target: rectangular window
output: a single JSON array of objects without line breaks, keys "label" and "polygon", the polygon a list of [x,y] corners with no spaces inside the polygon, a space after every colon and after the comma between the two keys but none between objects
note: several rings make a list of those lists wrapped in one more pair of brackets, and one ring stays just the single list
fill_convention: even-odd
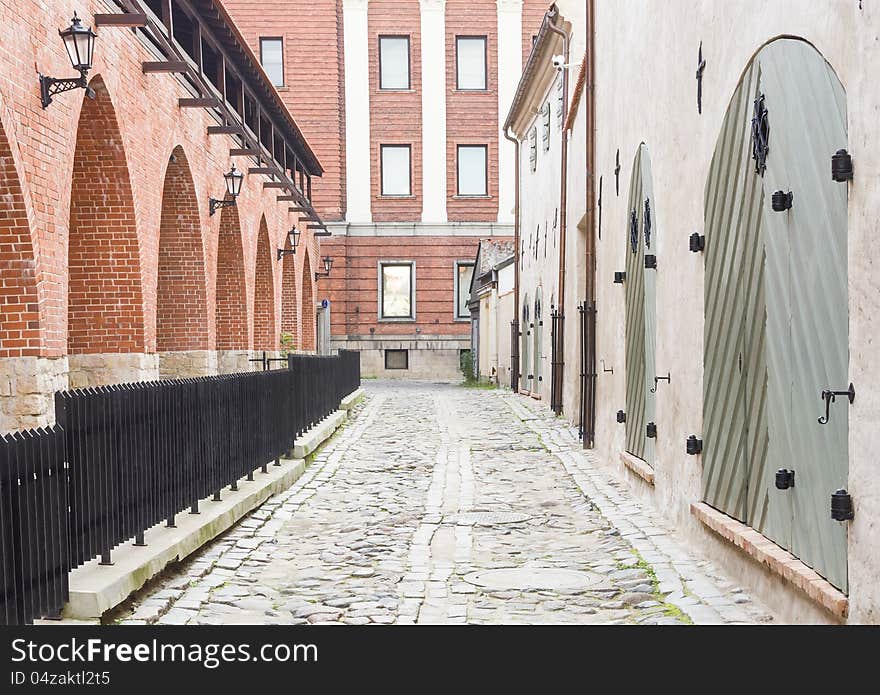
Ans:
[{"label": "rectangular window", "polygon": [[411,195],[411,145],[381,145],[381,194],[385,196],[406,196]]},{"label": "rectangular window", "polygon": [[394,369],[401,370],[408,370],[408,350],[404,349],[385,349],[385,369],[390,370]]},{"label": "rectangular window", "polygon": [[529,143],[529,152],[530,168],[532,172],[536,172],[537,160],[537,134],[536,127],[533,126],[528,133]]},{"label": "rectangular window", "polygon": [[488,195],[487,186],[487,145],[457,145],[457,194],[464,196],[484,196]]},{"label": "rectangular window", "polygon": [[456,86],[458,90],[487,90],[486,69],[486,58],[487,54],[486,45],[486,36],[469,37],[460,35],[456,40],[456,71],[457,79]]},{"label": "rectangular window", "polygon": [[274,86],[284,86],[283,47],[283,42],[281,38],[275,37],[260,37],[260,59],[264,70]]},{"label": "rectangular window", "polygon": [[462,262],[456,262],[455,289],[455,303],[456,301],[455,316],[456,319],[466,319],[470,318],[470,311],[468,304],[470,297],[470,290],[474,268],[474,263],[470,262]]},{"label": "rectangular window", "polygon": [[395,90],[410,90],[410,40],[408,36],[379,36],[379,55],[380,89]]},{"label": "rectangular window", "polygon": [[410,262],[382,262],[380,266],[380,319],[414,319],[414,264]]},{"label": "rectangular window", "polygon": [[550,145],[551,121],[550,101],[547,101],[542,109],[543,127],[542,140],[543,138],[543,147],[544,151],[549,151]]}]

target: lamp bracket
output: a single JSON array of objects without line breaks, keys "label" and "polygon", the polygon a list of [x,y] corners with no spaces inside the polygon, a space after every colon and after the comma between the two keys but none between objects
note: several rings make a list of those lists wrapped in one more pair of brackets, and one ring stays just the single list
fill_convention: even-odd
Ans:
[{"label": "lamp bracket", "polygon": [[58,94],[76,89],[85,89],[87,97],[93,100],[97,97],[92,88],[88,86],[87,79],[87,74],[84,70],[79,77],[73,78],[56,78],[40,74],[39,78],[40,82],[42,107],[45,109],[50,105],[54,96]]},{"label": "lamp bracket", "polygon": [[215,214],[216,210],[223,207],[232,206],[236,205],[235,199],[227,199],[221,200],[213,198],[209,198],[209,213],[212,217]]}]

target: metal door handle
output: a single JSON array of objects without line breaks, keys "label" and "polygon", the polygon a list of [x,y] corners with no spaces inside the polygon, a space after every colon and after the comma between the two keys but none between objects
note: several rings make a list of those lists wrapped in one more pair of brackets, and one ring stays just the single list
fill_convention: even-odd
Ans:
[{"label": "metal door handle", "polygon": [[830,405],[835,402],[837,396],[847,396],[851,405],[854,401],[855,397],[855,389],[851,382],[847,390],[836,390],[826,389],[820,392],[820,397],[825,403],[825,415],[818,418],[818,423],[824,425],[828,423],[830,419]]}]

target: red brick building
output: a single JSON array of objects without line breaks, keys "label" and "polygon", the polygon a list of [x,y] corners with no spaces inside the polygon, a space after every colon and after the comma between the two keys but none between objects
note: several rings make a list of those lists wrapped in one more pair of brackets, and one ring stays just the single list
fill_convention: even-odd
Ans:
[{"label": "red brick building", "polygon": [[[310,205],[311,178],[323,173],[318,158],[220,3],[206,0],[76,0],[69,3],[5,3],[0,10],[7,37],[0,49],[0,332],[0,425],[4,430],[44,423],[50,419],[55,389],[173,376],[191,376],[247,369],[252,352],[278,350],[281,331],[291,332],[298,347],[314,349],[314,272],[320,265],[319,243],[305,224],[299,250],[278,260],[277,249],[290,248],[288,232],[301,214],[320,219]],[[54,95],[46,108],[42,107],[40,74],[76,78],[58,30],[70,27],[73,12],[96,31],[93,64],[86,77],[93,99],[81,88]],[[237,202],[210,213],[209,198],[224,199],[226,174],[234,163],[245,176]],[[119,26],[119,13],[137,11],[125,20],[135,28]],[[331,197],[320,201],[327,211],[340,204]],[[339,170],[339,154],[327,174]]]},{"label": "red brick building", "polygon": [[[333,258],[331,275],[318,281],[316,300],[329,299],[329,346],[361,350],[365,375],[441,377],[457,377],[460,351],[469,348],[471,330],[466,298],[479,238],[509,238],[513,233],[513,149],[500,130],[547,5],[543,0],[299,0],[283,3],[225,0],[226,6],[264,66],[324,166],[326,174],[315,183],[314,200],[333,235],[322,244],[322,253]],[[326,311],[319,319],[319,327],[328,325]]]}]

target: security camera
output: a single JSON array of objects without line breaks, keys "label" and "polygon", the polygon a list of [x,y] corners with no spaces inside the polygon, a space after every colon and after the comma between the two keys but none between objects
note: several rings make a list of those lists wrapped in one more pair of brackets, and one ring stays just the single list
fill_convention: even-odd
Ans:
[{"label": "security camera", "polygon": [[565,59],[563,55],[554,55],[552,59],[552,66],[558,70],[562,70],[566,67],[565,63]]}]

